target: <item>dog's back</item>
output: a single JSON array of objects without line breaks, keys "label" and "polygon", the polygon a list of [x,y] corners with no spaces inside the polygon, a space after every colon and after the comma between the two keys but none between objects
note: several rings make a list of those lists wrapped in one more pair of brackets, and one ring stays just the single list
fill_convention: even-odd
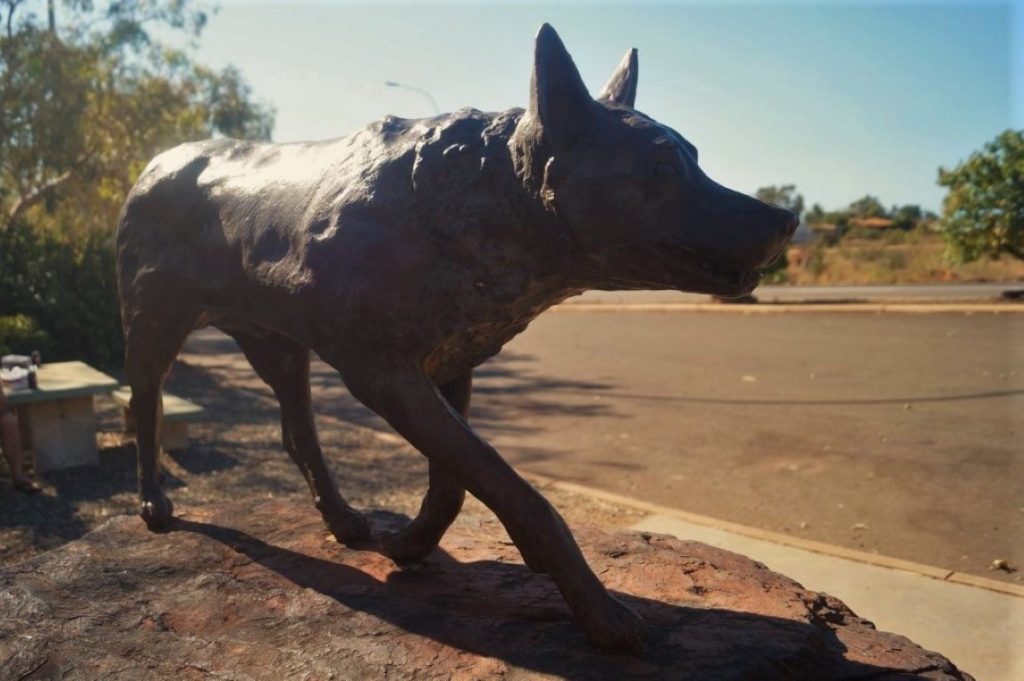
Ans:
[{"label": "dog's back", "polygon": [[300,294],[318,278],[310,268],[309,250],[317,244],[332,242],[332,271],[346,268],[340,213],[345,205],[369,198],[362,189],[394,159],[372,155],[367,148],[381,146],[382,135],[371,127],[345,138],[314,143],[264,144],[226,139],[183,144],[157,156],[142,173],[124,204],[118,227],[118,277],[123,310],[128,315],[167,296],[188,296],[210,315],[249,316],[268,303],[257,301],[261,294],[284,297]]}]

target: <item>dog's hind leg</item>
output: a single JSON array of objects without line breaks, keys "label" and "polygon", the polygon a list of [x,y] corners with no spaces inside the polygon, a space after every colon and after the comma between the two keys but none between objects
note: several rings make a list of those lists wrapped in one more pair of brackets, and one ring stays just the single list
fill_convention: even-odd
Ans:
[{"label": "dog's hind leg", "polygon": [[339,492],[323,456],[312,410],[309,378],[310,350],[295,341],[275,333],[249,333],[233,329],[225,329],[237,342],[259,377],[272,388],[280,405],[283,447],[303,474],[318,509],[332,534],[341,542],[368,538],[370,534],[369,524],[363,516],[349,505]]},{"label": "dog's hind leg", "polygon": [[160,457],[160,430],[162,418],[162,387],[167,374],[197,318],[195,314],[166,305],[159,316],[144,313],[125,315],[126,356],[125,363],[126,378],[131,390],[130,407],[135,423],[140,499],[140,515],[151,530],[161,530],[166,528],[173,514],[173,506],[162,489]]},{"label": "dog's hind leg", "polygon": [[[429,487],[416,518],[401,531],[383,538],[383,552],[398,562],[415,561],[425,556],[437,546],[448,527],[453,523],[461,509],[465,498],[465,489],[437,463],[429,461]],[[467,420],[472,386],[472,372],[467,372],[464,376],[442,387],[439,391],[452,408]]]}]

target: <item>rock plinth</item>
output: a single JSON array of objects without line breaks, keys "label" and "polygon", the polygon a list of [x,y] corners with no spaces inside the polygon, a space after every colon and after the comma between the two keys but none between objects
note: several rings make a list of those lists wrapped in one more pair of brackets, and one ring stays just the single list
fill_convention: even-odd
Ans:
[{"label": "rock plinth", "polygon": [[[400,567],[369,547],[345,547],[330,539],[317,513],[305,502],[273,501],[186,510],[165,534],[151,534],[137,517],[116,518],[76,542],[0,572],[0,677],[15,679],[453,679],[530,678],[750,680],[971,679],[940,655],[923,649],[901,636],[880,632],[833,597],[811,591],[749,559],[704,545],[662,536],[578,528],[575,533],[590,562],[605,584],[644,616],[648,624],[645,653],[640,658],[602,653],[587,643],[550,579],[527,570],[496,520],[474,516],[459,521],[439,549],[421,563]],[[370,514],[376,533],[398,527],[402,519],[388,513]]]}]

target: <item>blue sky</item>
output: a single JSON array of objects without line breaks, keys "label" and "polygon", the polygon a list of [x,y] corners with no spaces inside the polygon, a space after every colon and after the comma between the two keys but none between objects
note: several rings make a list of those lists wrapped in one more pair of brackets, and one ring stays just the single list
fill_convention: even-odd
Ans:
[{"label": "blue sky", "polygon": [[717,180],[747,193],[765,184],[795,183],[808,201],[838,208],[869,192],[887,203],[917,203],[938,210],[943,191],[935,185],[936,167],[953,165],[1006,127],[1024,127],[1024,11],[1019,3],[968,2],[871,4],[844,2],[735,4],[729,3],[474,3],[361,4],[331,1],[263,3],[225,0],[201,40],[199,59],[217,66],[233,63],[241,68],[259,97],[277,106],[276,140],[282,141],[336,137],[387,114],[419,118],[433,113],[428,100],[415,92],[384,87],[384,80],[405,82],[431,91],[443,112],[469,106],[489,111],[526,105],[535,29],[546,20],[559,32],[595,94],[628,47],[639,48],[640,74],[637,108],[674,127],[700,148],[702,167]]}]

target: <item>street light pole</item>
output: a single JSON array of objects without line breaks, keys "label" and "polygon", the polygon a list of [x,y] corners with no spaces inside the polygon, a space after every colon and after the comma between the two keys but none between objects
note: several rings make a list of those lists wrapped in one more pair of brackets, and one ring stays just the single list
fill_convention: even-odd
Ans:
[{"label": "street light pole", "polygon": [[425,89],[389,80],[384,83],[386,86],[391,87],[407,89],[421,94],[428,99],[436,115],[441,113],[434,97]]}]

